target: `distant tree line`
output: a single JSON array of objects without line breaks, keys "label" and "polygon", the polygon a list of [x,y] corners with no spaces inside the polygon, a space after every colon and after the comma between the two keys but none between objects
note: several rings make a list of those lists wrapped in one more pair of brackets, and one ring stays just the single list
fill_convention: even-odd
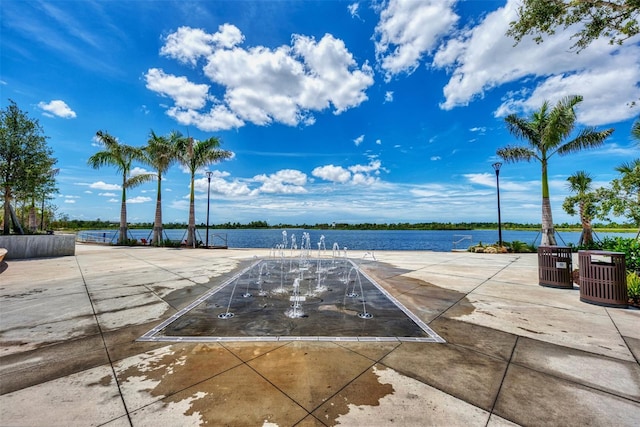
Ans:
[{"label": "distant tree line", "polygon": [[[479,222],[445,223],[439,222],[417,223],[346,223],[286,224],[269,224],[265,221],[252,221],[247,223],[229,222],[209,225],[209,229],[296,229],[327,230],[331,229],[340,230],[458,230],[462,231],[469,230],[478,230],[482,229],[493,230],[498,228],[498,224],[494,222]],[[118,229],[119,223],[114,221],[69,219],[65,214],[58,219],[53,221],[51,225],[57,229],[84,230]],[[542,225],[538,223],[521,223],[507,222],[502,224],[502,229],[513,230],[528,230],[539,231]],[[597,229],[634,229],[634,223],[622,224],[612,222],[607,224],[594,222],[593,227]],[[151,222],[129,223],[129,229],[152,229],[155,224]],[[188,225],[184,223],[163,223],[163,229],[185,229]],[[557,224],[557,229],[574,229],[578,230],[582,227],[580,223],[571,224],[567,223]],[[197,227],[204,228],[205,224],[201,223]]]}]

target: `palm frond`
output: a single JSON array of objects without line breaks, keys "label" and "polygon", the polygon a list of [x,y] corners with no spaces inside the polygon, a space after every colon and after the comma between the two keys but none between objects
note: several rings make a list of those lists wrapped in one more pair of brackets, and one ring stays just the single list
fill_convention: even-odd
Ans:
[{"label": "palm frond", "polygon": [[572,140],[567,142],[559,147],[557,151],[559,155],[564,155],[580,151],[587,148],[594,148],[603,145],[605,140],[613,133],[614,129],[612,128],[606,130],[600,131],[592,127],[585,128],[580,131],[577,137]]},{"label": "palm frond", "polygon": [[125,188],[133,188],[141,184],[153,181],[158,177],[155,173],[146,173],[142,174],[133,176],[127,178],[125,182]]},{"label": "palm frond", "polygon": [[521,161],[529,161],[533,158],[538,158],[535,152],[529,148],[524,146],[508,146],[499,149],[495,152],[501,159],[508,163],[513,163]]}]

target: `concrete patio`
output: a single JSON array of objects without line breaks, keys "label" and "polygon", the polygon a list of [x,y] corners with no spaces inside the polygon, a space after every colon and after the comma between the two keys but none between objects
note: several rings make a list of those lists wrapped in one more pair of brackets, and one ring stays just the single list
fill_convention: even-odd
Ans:
[{"label": "concrete patio", "polygon": [[367,273],[446,341],[446,343],[309,341],[193,343],[136,342],[139,337],[210,289],[214,289],[257,257],[269,257],[268,249],[207,250],[77,245],[75,256],[0,262],[0,426],[185,426],[189,425],[270,426],[418,426],[587,425],[640,426],[640,310],[608,308],[579,302],[579,289],[555,289],[538,286],[537,254],[482,254],[403,251],[375,253],[375,263],[364,252],[350,251],[349,256],[362,264]]}]

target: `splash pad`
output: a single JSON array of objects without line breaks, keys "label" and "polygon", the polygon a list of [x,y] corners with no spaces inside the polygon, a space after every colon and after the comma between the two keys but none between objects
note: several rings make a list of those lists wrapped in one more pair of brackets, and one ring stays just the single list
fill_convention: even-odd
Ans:
[{"label": "splash pad", "polygon": [[304,234],[300,256],[287,256],[298,250],[294,246],[290,249],[278,244],[269,258],[255,260],[251,265],[192,303],[141,337],[138,341],[203,342],[228,341],[290,341],[294,340],[359,341],[394,341],[443,342],[445,341],[364,272],[354,260],[348,258],[335,248],[330,258],[312,257],[308,236]]}]

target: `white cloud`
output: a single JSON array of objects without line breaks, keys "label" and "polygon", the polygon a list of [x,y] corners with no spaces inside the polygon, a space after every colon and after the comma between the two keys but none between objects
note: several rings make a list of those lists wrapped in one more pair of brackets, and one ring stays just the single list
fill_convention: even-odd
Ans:
[{"label": "white cloud", "polygon": [[624,49],[623,51],[589,70],[566,75],[562,74],[550,77],[537,86],[533,92],[526,97],[513,97],[504,101],[495,112],[495,117],[501,117],[512,113],[529,112],[539,109],[546,99],[554,105],[561,97],[578,94],[583,95],[583,101],[576,109],[577,118],[581,123],[592,126],[610,123],[634,117],[636,113],[635,109],[629,108],[628,104],[640,98],[640,87],[637,83],[640,79],[640,49]]},{"label": "white cloud", "polygon": [[76,114],[64,101],[60,100],[53,100],[48,103],[42,102],[38,102],[38,107],[45,111],[45,115],[49,117],[55,116],[65,118],[76,118]]},{"label": "white cloud", "polygon": [[139,167],[135,167],[132,169],[131,170],[129,175],[132,177],[153,173],[143,168]]},{"label": "white cloud", "polygon": [[358,14],[359,7],[359,3],[355,2],[357,3],[353,3],[347,6],[349,12],[352,17],[357,18],[355,17],[360,18]]},{"label": "white cloud", "polygon": [[72,199],[66,199],[65,198],[64,203],[71,204],[75,204],[76,202],[76,200]]},{"label": "white cloud", "polygon": [[353,165],[346,168],[341,166],[329,165],[318,167],[312,170],[312,175],[327,181],[344,184],[363,185],[371,185],[379,181],[378,177],[373,175],[378,175],[382,169],[380,160],[375,159],[366,165]]},{"label": "white cloud", "polygon": [[393,102],[394,98],[393,96],[394,92],[392,91],[386,91],[385,96],[385,102]]},{"label": "white cloud", "polygon": [[341,183],[346,183],[351,179],[351,175],[350,171],[340,166],[336,166],[332,164],[314,168],[311,174],[316,177],[329,181]]},{"label": "white cloud", "polygon": [[307,193],[307,190],[303,187],[307,182],[307,175],[298,170],[287,169],[268,175],[263,174],[254,176],[253,181],[261,183],[261,186],[256,190],[252,194],[263,193],[294,194]]},{"label": "white cloud", "polygon": [[115,193],[107,192],[105,193],[98,193],[99,196],[110,197],[115,197],[116,195]]},{"label": "white cloud", "polygon": [[374,142],[378,145],[381,145],[382,143],[381,139],[378,139]]},{"label": "white cloud", "polygon": [[125,202],[132,204],[137,204],[144,203],[152,201],[152,198],[144,196],[138,196],[136,197],[130,198]]},{"label": "white cloud", "polygon": [[431,155],[430,160],[435,161],[441,160],[441,157],[439,156],[432,156]]},{"label": "white cloud", "polygon": [[365,135],[360,135],[360,136],[354,139],[353,142],[354,142],[356,146],[358,146],[364,141]]},{"label": "white cloud", "polygon": [[411,74],[419,65],[422,56],[436,48],[440,38],[450,31],[459,18],[451,9],[457,0],[425,0],[421,1],[409,0],[390,0],[380,14],[380,20],[375,30],[376,44],[375,42],[376,57],[379,65],[385,73],[385,78],[388,82],[393,76],[402,73]]},{"label": "white cloud", "polygon": [[[310,125],[315,123],[314,112],[332,109],[334,114],[339,114],[368,100],[365,90],[373,84],[373,69],[365,62],[362,66],[358,65],[342,41],[327,33],[318,41],[312,37],[294,34],[291,45],[272,48],[258,46],[245,49],[238,46],[245,40],[238,27],[225,23],[216,34],[206,34],[204,30],[182,27],[167,37],[160,53],[195,66],[200,58],[204,61],[203,73],[212,82],[222,87],[225,93],[221,101],[208,96],[209,85],[189,82],[186,78],[170,75],[157,68],[150,69],[145,76],[149,89],[174,100],[175,105],[168,108],[167,114],[183,125],[196,125],[200,130],[211,131],[238,128],[249,122],[259,125],[267,125],[274,122],[295,126],[299,124]],[[206,105],[210,100],[214,103],[210,108]]]},{"label": "white cloud", "polygon": [[578,111],[578,119],[581,123],[595,125],[630,119],[635,112],[626,105],[640,97],[640,88],[637,84],[640,79],[640,46],[636,43],[626,43],[622,46],[612,46],[604,39],[597,40],[578,54],[567,50],[573,45],[571,28],[548,37],[539,46],[530,38],[525,38],[514,48],[512,39],[504,35],[511,21],[517,19],[518,0],[509,0],[505,6],[490,13],[477,26],[465,30],[456,38],[441,46],[434,56],[433,66],[453,71],[451,77],[443,90],[445,101],[439,106],[446,110],[466,105],[493,88],[530,77],[538,77],[534,90],[509,94],[494,114],[498,117],[539,108],[545,99],[553,103],[565,95],[582,94],[585,99]]},{"label": "white cloud", "polygon": [[196,84],[188,81],[187,77],[180,77],[164,73],[162,69],[152,68],[145,74],[146,86],[149,89],[173,100],[178,108],[191,109],[199,109],[204,107],[208,98],[209,85],[205,84]]},{"label": "white cloud", "polygon": [[210,55],[216,47],[231,48],[244,41],[244,37],[238,28],[229,24],[224,24],[218,27],[218,32],[214,34],[209,34],[202,30],[188,27],[181,27],[174,33],[167,36],[166,41],[160,51],[161,55],[167,56],[176,59],[182,63],[188,63],[195,66],[199,58],[206,57]]},{"label": "white cloud", "polygon": [[93,189],[104,190],[120,190],[122,186],[115,184],[108,184],[102,181],[99,181],[88,185],[90,186],[89,187]]}]

